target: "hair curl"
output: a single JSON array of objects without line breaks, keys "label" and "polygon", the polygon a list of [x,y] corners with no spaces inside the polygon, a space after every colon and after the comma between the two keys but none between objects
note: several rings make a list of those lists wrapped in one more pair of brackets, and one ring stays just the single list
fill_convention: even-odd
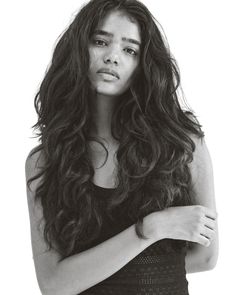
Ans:
[{"label": "hair curl", "polygon": [[177,64],[170,51],[166,41],[158,28],[156,20],[149,11],[141,2],[134,0],[92,0],[82,7],[72,22],[61,36],[55,47],[51,62],[34,100],[35,109],[38,115],[38,122],[31,127],[39,130],[38,136],[41,143],[33,150],[33,153],[39,152],[43,155],[44,163],[39,174],[28,180],[27,185],[42,175],[42,180],[36,190],[35,197],[41,201],[45,222],[44,237],[51,250],[53,245],[61,255],[63,259],[75,253],[79,245],[84,246],[98,237],[103,221],[102,215],[92,194],[92,181],[94,170],[88,154],[88,141],[93,140],[100,142],[108,153],[107,149],[99,139],[88,135],[93,122],[88,96],[93,95],[88,78],[89,60],[88,45],[94,29],[109,11],[118,9],[126,12],[128,16],[136,20],[140,26],[142,43],[141,47],[140,70],[129,88],[120,99],[112,117],[112,136],[120,142],[117,152],[117,188],[108,203],[108,213],[118,206],[126,204],[123,211],[134,221],[137,235],[143,239],[142,226],[143,217],[149,213],[175,205],[187,205],[193,203],[190,192],[191,176],[187,164],[192,161],[195,144],[189,135],[193,134],[200,138],[204,136],[201,126],[192,111],[182,109],[179,102],[177,91],[180,85],[180,76]]}]

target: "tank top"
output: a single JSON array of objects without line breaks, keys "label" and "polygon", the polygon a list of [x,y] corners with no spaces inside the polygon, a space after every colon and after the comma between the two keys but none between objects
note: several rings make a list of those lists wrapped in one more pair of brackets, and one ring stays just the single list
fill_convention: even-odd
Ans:
[{"label": "tank top", "polygon": [[[185,241],[170,239],[164,239],[154,243],[141,252],[115,273],[109,277],[81,293],[85,295],[188,295],[188,282],[186,278],[185,263],[185,258],[187,249]],[[112,218],[106,214],[105,206],[107,198],[111,195],[115,188],[105,188],[92,184],[94,188],[94,197],[97,198],[100,208],[104,215],[104,223],[99,237],[83,250],[90,248],[99,244],[117,234],[133,224],[127,217],[122,215],[122,210],[117,210]]]}]

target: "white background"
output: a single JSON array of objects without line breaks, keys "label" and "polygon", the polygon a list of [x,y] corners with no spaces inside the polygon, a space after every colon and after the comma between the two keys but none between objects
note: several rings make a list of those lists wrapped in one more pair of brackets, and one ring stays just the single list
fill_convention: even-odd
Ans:
[{"label": "white background", "polygon": [[[182,86],[188,103],[198,116],[206,135],[206,141],[212,157],[215,180],[216,201],[218,214],[220,245],[219,259],[215,269],[208,272],[196,273],[187,275],[190,295],[225,294],[231,294],[235,289],[235,276],[234,272],[236,263],[235,246],[235,195],[234,191],[235,173],[235,102],[235,29],[236,25],[233,1],[226,0],[222,1],[204,0],[192,1],[186,0],[172,1],[168,0],[156,1],[148,1],[143,1],[163,27],[169,42],[171,50],[176,58],[180,68],[182,80]],[[0,73],[1,89],[0,125],[1,131],[1,244],[1,267],[2,271],[0,289],[0,294],[14,294],[35,295],[40,294],[37,283],[32,256],[30,237],[30,229],[26,195],[24,166],[26,157],[29,152],[37,143],[37,139],[30,139],[33,135],[30,127],[35,124],[37,119],[33,104],[33,98],[40,83],[51,58],[53,47],[58,37],[68,24],[83,2],[78,0],[50,1],[9,0],[0,3],[1,57]]]}]

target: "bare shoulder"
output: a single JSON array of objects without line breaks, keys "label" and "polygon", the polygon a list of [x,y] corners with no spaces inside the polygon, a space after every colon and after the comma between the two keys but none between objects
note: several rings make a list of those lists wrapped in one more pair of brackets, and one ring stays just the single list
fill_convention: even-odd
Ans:
[{"label": "bare shoulder", "polygon": [[38,186],[42,179],[42,176],[38,177],[31,182],[29,187],[27,185],[27,181],[32,178],[38,175],[40,171],[40,165],[42,165],[42,161],[40,159],[41,152],[33,153],[37,150],[35,148],[31,150],[26,159],[25,166],[26,183],[27,195],[27,200],[30,220],[31,230],[31,238],[33,254],[34,257],[45,250],[46,246],[43,241],[44,237],[43,236],[43,229],[45,224],[43,214],[43,210],[40,202],[35,200],[36,190]]},{"label": "bare shoulder", "polygon": [[[38,225],[39,227],[39,223],[43,221],[43,212],[40,203],[35,201],[36,190],[42,179],[42,177],[37,177],[40,171],[40,167],[41,167],[43,163],[41,155],[41,151],[37,151],[37,147],[31,150],[28,155],[25,162],[25,173],[26,181],[27,197],[28,207],[31,225],[31,234],[35,234],[36,230],[35,229],[39,230]],[[28,187],[28,181],[32,178],[33,178],[33,180]],[[31,236],[33,242],[35,236]]]},{"label": "bare shoulder", "polygon": [[[211,159],[210,158],[210,155],[208,150],[205,138],[205,136],[201,137],[200,137],[195,134],[189,132],[188,135],[194,143],[195,147],[195,149],[193,155],[193,161],[191,164],[192,166],[200,163],[198,162],[204,159],[207,160]],[[196,122],[197,119],[196,118],[193,114],[186,114],[189,119]]]},{"label": "bare shoulder", "polygon": [[37,149],[39,148],[38,147],[34,147],[28,154],[25,163],[25,170],[27,174],[27,175],[31,176],[32,173],[37,172],[34,170],[40,169],[41,166],[42,168],[43,162],[43,158],[42,151]]},{"label": "bare shoulder", "polygon": [[[38,147],[34,147],[29,153],[25,161],[25,171],[26,181],[27,181],[31,178],[36,176],[41,170],[44,164],[42,151],[38,150]],[[41,178],[37,178],[39,179],[36,179],[31,183],[30,188],[34,191],[38,185],[41,180]]]},{"label": "bare shoulder", "polygon": [[195,150],[193,153],[193,161],[189,165],[192,181],[192,185],[195,196],[197,203],[211,208],[215,208],[214,182],[213,167],[211,158],[206,142],[205,138],[198,138],[195,136],[191,137],[195,144]]},{"label": "bare shoulder", "polygon": [[195,149],[193,153],[193,160],[189,165],[189,167],[192,173],[195,180],[196,180],[197,174],[201,173],[204,169],[205,173],[207,171],[211,171],[212,169],[212,162],[209,150],[206,143],[205,137],[199,138],[195,135],[190,135],[190,137],[193,141],[195,145]]}]

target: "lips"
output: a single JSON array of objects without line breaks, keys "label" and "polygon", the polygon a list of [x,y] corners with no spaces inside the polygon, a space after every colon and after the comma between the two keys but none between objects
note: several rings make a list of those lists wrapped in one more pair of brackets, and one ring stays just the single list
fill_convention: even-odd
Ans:
[{"label": "lips", "polygon": [[104,68],[102,68],[98,70],[97,73],[105,73],[113,76],[117,78],[117,79],[121,79],[120,78],[117,72],[114,71],[110,69]]}]

